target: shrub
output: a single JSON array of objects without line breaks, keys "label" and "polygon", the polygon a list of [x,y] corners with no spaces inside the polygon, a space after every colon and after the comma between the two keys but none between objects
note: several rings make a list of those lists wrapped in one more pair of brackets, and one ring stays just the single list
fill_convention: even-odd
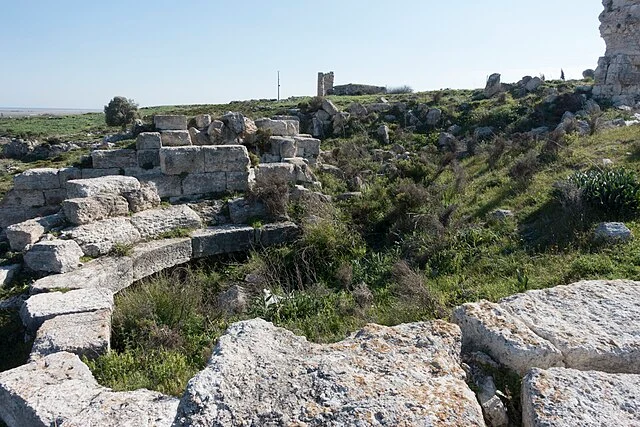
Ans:
[{"label": "shrub", "polygon": [[568,179],[583,191],[585,201],[594,207],[610,214],[617,215],[625,215],[637,213],[640,207],[640,183],[635,172],[622,168],[607,170],[595,169],[585,172],[577,172]]},{"label": "shrub", "polygon": [[409,86],[407,85],[403,85],[401,86],[388,88],[386,92],[388,94],[408,94],[413,93],[413,89]]},{"label": "shrub", "polygon": [[532,150],[520,157],[509,170],[509,176],[519,185],[528,185],[538,169],[539,163],[536,153]]},{"label": "shrub", "polygon": [[269,216],[273,218],[281,217],[287,214],[287,209],[289,202],[289,184],[282,178],[275,176],[264,180],[258,181],[249,192],[248,197],[251,199],[259,201],[263,203]]},{"label": "shrub", "polygon": [[115,96],[104,108],[105,120],[107,125],[112,126],[121,126],[124,130],[128,124],[132,123],[138,114],[138,105],[131,99],[120,96]]}]

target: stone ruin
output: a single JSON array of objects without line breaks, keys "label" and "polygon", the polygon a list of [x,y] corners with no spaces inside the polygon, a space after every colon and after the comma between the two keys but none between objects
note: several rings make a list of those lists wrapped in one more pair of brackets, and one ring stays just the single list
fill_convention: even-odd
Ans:
[{"label": "stone ruin", "polygon": [[317,96],[322,97],[327,96],[325,95],[330,94],[333,89],[334,85],[334,72],[322,73],[324,72],[318,72],[317,92]]},{"label": "stone ruin", "polygon": [[593,89],[593,95],[597,98],[611,99],[615,104],[633,106],[640,100],[640,42],[640,3],[636,0],[603,0],[604,10],[600,16],[600,32],[606,43],[606,50],[605,55],[599,59],[595,75],[595,85]]}]

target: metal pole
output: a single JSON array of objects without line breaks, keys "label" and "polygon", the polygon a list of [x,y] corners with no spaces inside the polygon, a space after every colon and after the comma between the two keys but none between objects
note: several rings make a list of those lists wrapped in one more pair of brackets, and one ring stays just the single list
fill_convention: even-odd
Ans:
[{"label": "metal pole", "polygon": [[278,71],[278,97],[278,101],[280,101],[280,71]]}]

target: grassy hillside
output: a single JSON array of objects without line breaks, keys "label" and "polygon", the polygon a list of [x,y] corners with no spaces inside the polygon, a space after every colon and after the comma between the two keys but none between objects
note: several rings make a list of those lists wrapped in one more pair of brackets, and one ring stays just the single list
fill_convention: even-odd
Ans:
[{"label": "grassy hillside", "polygon": [[[345,200],[335,196],[330,204],[318,199],[288,204],[288,215],[303,227],[303,236],[294,244],[253,252],[245,257],[210,260],[164,273],[136,285],[116,296],[112,353],[89,363],[100,382],[120,390],[145,387],[179,395],[191,376],[205,364],[214,341],[231,321],[259,316],[318,342],[336,341],[370,321],[388,325],[449,316],[453,306],[481,299],[494,301],[517,292],[566,284],[583,279],[622,278],[640,280],[640,243],[637,239],[627,244],[605,245],[592,241],[592,230],[599,221],[623,221],[640,237],[638,181],[634,174],[640,172],[640,126],[622,127],[602,126],[612,118],[628,118],[628,113],[610,108],[586,117],[591,127],[583,136],[573,130],[536,137],[526,132],[541,125],[554,129],[584,82],[547,82],[539,92],[521,96],[512,91],[492,99],[483,99],[477,91],[444,91],[387,96],[389,103],[403,102],[404,113],[397,104],[388,115],[374,114],[352,122],[345,134],[323,140],[324,162],[340,168],[340,175],[316,170],[326,194],[337,196],[347,191],[359,191],[359,196]],[[144,108],[142,116],[148,118],[157,113],[199,114],[239,111],[253,118],[287,113],[292,108],[308,108],[313,98],[280,101],[252,101],[218,105]],[[110,131],[99,123],[99,114],[60,119],[60,127],[45,127],[41,119],[0,119],[0,133],[12,135],[27,132],[46,137],[74,137],[93,128],[94,133]],[[576,172],[623,170],[627,180],[617,189],[605,182],[605,189],[622,193],[604,201],[576,184]],[[217,301],[218,294],[239,283],[247,291],[247,309],[242,315],[227,314]],[[438,126],[407,126],[407,111],[418,111],[425,106],[441,108],[443,119]],[[460,156],[460,147],[437,148],[438,134],[453,124],[459,124],[467,153]],[[353,102],[372,103],[377,97],[331,97],[342,110]],[[472,136],[477,126],[492,126],[495,134],[486,141]],[[383,123],[389,125],[391,141],[385,145],[376,136],[376,129]],[[514,215],[503,220],[491,215],[497,209],[510,209]],[[549,93],[557,94],[556,102],[548,103]],[[268,289],[277,299],[266,297],[262,289]],[[610,159],[614,166],[604,166],[603,159]],[[386,154],[395,150],[400,156]]]}]

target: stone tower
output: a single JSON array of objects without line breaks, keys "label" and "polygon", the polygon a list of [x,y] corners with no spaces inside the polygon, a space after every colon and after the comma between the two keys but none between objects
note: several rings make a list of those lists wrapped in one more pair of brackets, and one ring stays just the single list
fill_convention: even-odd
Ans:
[{"label": "stone tower", "polygon": [[603,0],[604,9],[599,18],[601,23],[600,32],[606,44],[605,56],[599,59],[595,76],[594,97],[604,99],[610,99],[616,104],[623,104],[633,106],[640,98],[640,0]]},{"label": "stone tower", "polygon": [[324,72],[319,72],[318,75],[317,96],[325,96],[333,90],[334,82],[334,72],[322,73]]}]

